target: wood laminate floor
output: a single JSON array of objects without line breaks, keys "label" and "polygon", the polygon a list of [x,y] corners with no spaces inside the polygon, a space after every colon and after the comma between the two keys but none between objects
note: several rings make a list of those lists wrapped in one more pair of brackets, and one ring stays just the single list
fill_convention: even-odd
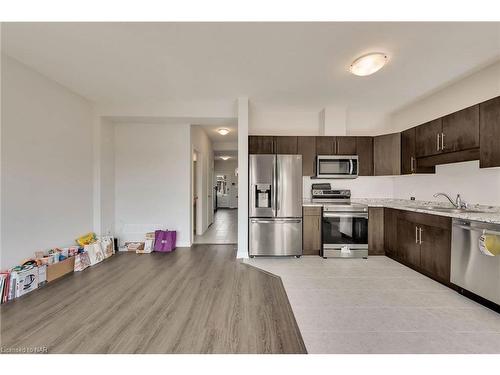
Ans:
[{"label": "wood laminate floor", "polygon": [[235,258],[235,250],[233,245],[195,245],[191,248],[180,248],[169,254],[119,254],[83,272],[70,275],[1,307],[1,330],[0,343],[3,348],[46,346],[49,353],[306,353],[305,347],[280,278],[239,262]]}]

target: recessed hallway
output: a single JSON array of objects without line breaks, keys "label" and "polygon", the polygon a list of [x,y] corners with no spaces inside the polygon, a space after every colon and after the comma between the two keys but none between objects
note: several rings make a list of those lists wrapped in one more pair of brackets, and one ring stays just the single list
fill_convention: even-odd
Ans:
[{"label": "recessed hallway", "polygon": [[203,235],[196,235],[194,238],[194,243],[199,244],[237,244],[237,209],[223,209],[219,208],[215,214],[213,224],[207,229]]}]

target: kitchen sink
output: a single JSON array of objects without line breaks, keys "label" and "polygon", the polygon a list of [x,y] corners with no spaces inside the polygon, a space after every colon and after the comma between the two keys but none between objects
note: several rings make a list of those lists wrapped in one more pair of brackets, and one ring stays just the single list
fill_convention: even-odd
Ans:
[{"label": "kitchen sink", "polygon": [[455,213],[482,213],[486,211],[484,211],[471,209],[461,209],[453,207],[433,206],[419,206],[418,209],[428,210],[444,212]]}]

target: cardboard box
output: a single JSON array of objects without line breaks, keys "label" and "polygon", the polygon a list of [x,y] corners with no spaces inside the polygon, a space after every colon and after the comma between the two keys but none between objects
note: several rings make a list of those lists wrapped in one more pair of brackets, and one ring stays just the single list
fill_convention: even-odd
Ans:
[{"label": "cardboard box", "polygon": [[75,257],[71,257],[69,258],[54,264],[47,266],[47,282],[53,281],[69,273],[74,272]]}]

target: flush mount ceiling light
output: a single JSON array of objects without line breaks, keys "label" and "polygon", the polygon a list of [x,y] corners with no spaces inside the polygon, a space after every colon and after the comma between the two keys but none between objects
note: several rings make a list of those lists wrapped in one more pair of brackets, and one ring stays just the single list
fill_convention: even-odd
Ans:
[{"label": "flush mount ceiling light", "polygon": [[221,156],[220,158],[225,161],[231,158],[229,157],[231,156]]},{"label": "flush mount ceiling light", "polygon": [[229,129],[225,128],[221,128],[217,130],[218,133],[223,136],[227,135],[230,132]]},{"label": "flush mount ceiling light", "polygon": [[352,63],[349,69],[352,74],[359,76],[367,76],[373,74],[379,70],[385,65],[388,60],[388,56],[384,53],[369,53],[358,58]]}]

